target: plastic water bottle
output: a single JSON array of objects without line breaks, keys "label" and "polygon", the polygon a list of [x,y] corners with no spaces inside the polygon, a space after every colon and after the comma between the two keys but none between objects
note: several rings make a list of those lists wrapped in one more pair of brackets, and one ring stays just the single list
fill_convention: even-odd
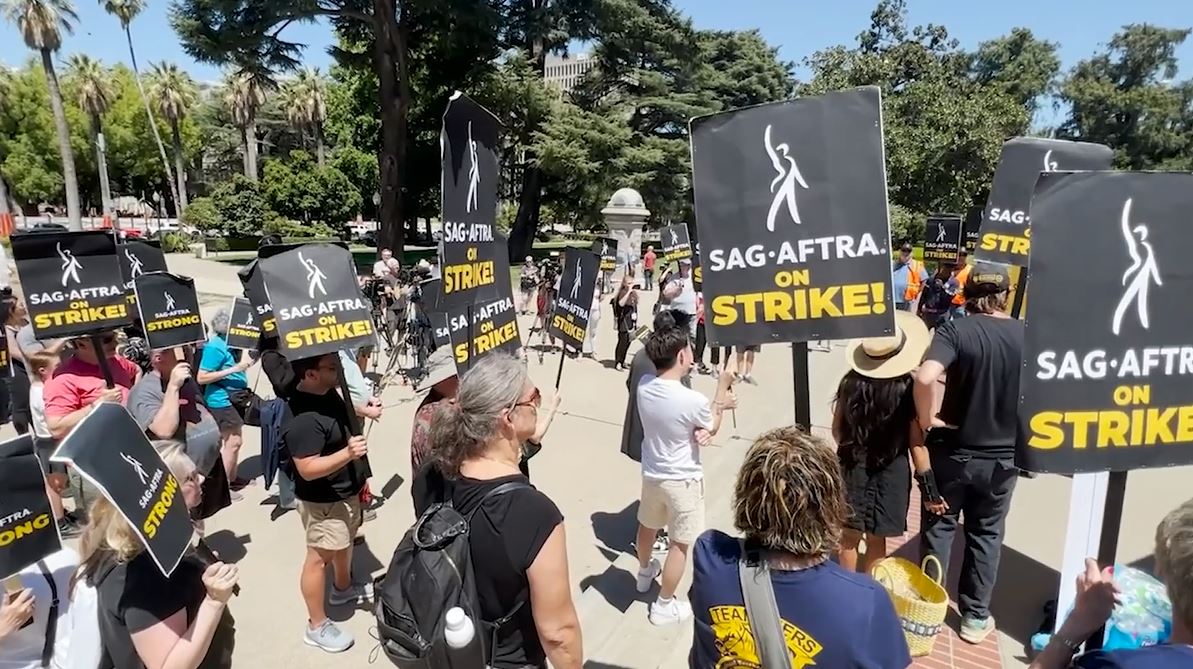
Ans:
[{"label": "plastic water bottle", "polygon": [[475,625],[462,608],[453,606],[445,615],[445,640],[448,646],[448,657],[452,669],[484,669],[486,665],[481,644],[476,637]]}]

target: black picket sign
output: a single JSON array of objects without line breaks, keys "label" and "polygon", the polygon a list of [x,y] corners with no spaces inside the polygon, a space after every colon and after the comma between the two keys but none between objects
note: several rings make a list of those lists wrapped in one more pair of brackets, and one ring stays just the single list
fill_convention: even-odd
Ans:
[{"label": "black picket sign", "polygon": [[618,250],[618,244],[616,240],[611,238],[602,237],[594,240],[591,251],[599,257],[600,263],[600,271],[605,272],[615,270],[617,266]]},{"label": "black picket sign", "polygon": [[252,349],[257,347],[262,334],[261,325],[256,314],[256,310],[247,298],[238,297],[234,298],[229,318],[229,325],[227,335],[227,344],[229,348]]},{"label": "black picket sign", "polygon": [[114,240],[111,234],[100,231],[13,235],[12,249],[35,335],[39,340],[78,336],[114,330],[131,324],[133,319],[127,300]]},{"label": "black picket sign", "polygon": [[500,299],[504,287],[509,285],[510,279],[506,244],[498,244],[498,234],[493,223],[456,224],[445,221],[440,250],[441,285],[436,308],[443,311],[448,311],[469,305],[478,304]]},{"label": "black picket sign", "polygon": [[476,307],[468,306],[447,311],[446,316],[449,337],[458,374],[463,374],[478,360],[490,353],[501,351],[516,355],[522,346],[511,289],[508,294],[492,302]]},{"label": "black picket sign", "polygon": [[462,223],[495,223],[498,197],[499,162],[497,157],[500,124],[496,116],[460,92],[456,92],[449,101],[443,117],[441,133],[441,203],[446,236],[448,225]]},{"label": "black picket sign", "polygon": [[973,256],[978,242],[984,208],[980,207],[970,207],[967,211],[963,224],[964,249],[968,256]]},{"label": "black picket sign", "polygon": [[439,297],[441,286],[441,279],[432,279],[424,282],[420,285],[421,300],[420,304],[422,313],[429,321],[434,347],[450,346],[450,339],[447,316],[446,312],[438,311]]},{"label": "black picket sign", "polygon": [[285,251],[277,255],[259,260],[258,268],[274,312],[280,339],[280,349],[291,360],[313,357],[374,344],[376,339],[372,320],[370,303],[363,295],[359,285],[351,253],[340,245],[312,243]]},{"label": "black picket sign", "polygon": [[668,263],[692,257],[693,251],[687,225],[682,223],[663,227],[660,231],[663,261]]},{"label": "black picket sign", "polygon": [[7,337],[0,337],[0,383],[5,382],[2,380],[12,376],[12,371],[7,344]]},{"label": "black picket sign", "polygon": [[125,282],[127,287],[131,292],[133,280],[143,274],[153,272],[164,272],[168,271],[166,260],[159,241],[129,239],[116,245],[118,260],[120,264],[121,275]]},{"label": "black picket sign", "polygon": [[164,272],[150,272],[141,274],[133,280],[138,310],[148,345],[153,350],[174,348],[200,342],[205,340],[204,329],[200,312],[200,306],[193,279]]},{"label": "black picket sign", "polygon": [[875,86],[730,111],[692,120],[691,128],[695,206],[700,245],[708,338],[724,346],[886,336],[894,333],[885,170],[880,91]]},{"label": "black picket sign", "polygon": [[1032,203],[1031,255],[1023,369],[1020,382],[1018,465],[1032,471],[1068,474],[1193,464],[1193,305],[1186,297],[1193,292],[1193,265],[1187,260],[1193,237],[1188,218],[1193,208],[1193,173],[1078,172],[1041,174]]},{"label": "black picket sign", "polygon": [[32,435],[25,434],[0,444],[0,515],[0,580],[7,578],[61,550],[61,540],[46,491],[42,470],[35,453]]},{"label": "black picket sign", "polygon": [[194,529],[185,501],[183,485],[194,485],[175,478],[147,438],[143,429],[121,404],[105,402],[100,404],[79,422],[61,443],[51,457],[51,461],[67,463],[98,488],[130,524],[163,574],[170,576],[190,546]]},{"label": "black picket sign", "polygon": [[240,270],[238,274],[246,297],[254,310],[254,319],[259,324],[263,337],[277,337],[276,319],[265,286],[259,266],[260,258],[253,260]]},{"label": "black picket sign", "polygon": [[923,260],[929,262],[953,263],[957,260],[961,246],[962,228],[962,217],[957,214],[933,214],[928,217],[925,228]]},{"label": "black picket sign", "polygon": [[577,350],[582,348],[586,335],[599,271],[600,259],[597,255],[580,249],[570,248],[565,251],[559,293],[556,297],[554,310],[548,324],[548,331],[551,336],[560,338],[565,345]]},{"label": "black picket sign", "polygon": [[983,218],[975,257],[980,260],[1027,267],[1031,241],[1032,215],[1029,210],[1036,183],[1041,174],[1061,171],[1106,170],[1112,167],[1113,151],[1104,145],[1039,138],[1018,137],[1004,143]]}]

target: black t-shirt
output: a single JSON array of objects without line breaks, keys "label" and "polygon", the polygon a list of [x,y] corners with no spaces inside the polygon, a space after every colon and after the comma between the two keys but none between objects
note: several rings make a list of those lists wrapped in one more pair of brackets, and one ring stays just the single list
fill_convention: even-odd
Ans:
[{"label": "black t-shirt", "polygon": [[[293,458],[331,455],[346,448],[349,434],[347,409],[341,397],[334,390],[321,395],[314,395],[296,389],[288,401],[293,415],[284,422],[281,432],[282,443]],[[346,466],[326,477],[307,481],[294,469],[295,495],[300,500],[318,503],[328,503],[349,499],[357,495],[371,474],[365,460],[353,460]]]},{"label": "black t-shirt", "polygon": [[[129,562],[117,565],[97,586],[99,626],[105,653],[105,662],[100,666],[124,669],[141,669],[145,666],[137,654],[131,636],[169,618],[180,610],[186,610],[186,622],[189,627],[206,595],[206,589],[201,580],[204,568],[195,557],[184,558],[169,579],[163,575],[148,553],[143,552]],[[223,669],[231,667],[235,633],[234,620],[226,607],[205,657],[199,665],[199,669]]]},{"label": "black t-shirt", "polygon": [[953,320],[938,327],[925,359],[940,362],[947,370],[946,388],[939,416],[944,422],[959,427],[958,450],[985,457],[1013,457],[1017,425],[1016,417],[1024,335],[1023,323],[1016,319],[974,314],[965,318]]},{"label": "black t-shirt", "polygon": [[[529,487],[489,498],[472,517],[470,528],[470,545],[482,618],[489,622],[507,616],[519,602],[524,602],[514,617],[497,633],[497,642],[490,665],[496,669],[519,669],[528,665],[539,666],[545,664],[545,653],[540,643],[531,608],[527,572],[550,535],[564,519],[558,508],[544,493]],[[420,471],[413,485],[416,513],[420,514],[431,504],[447,497],[458,512],[467,517],[489,491],[504,483],[526,479],[518,474],[486,481],[465,478],[445,481],[434,467],[427,465]]]}]

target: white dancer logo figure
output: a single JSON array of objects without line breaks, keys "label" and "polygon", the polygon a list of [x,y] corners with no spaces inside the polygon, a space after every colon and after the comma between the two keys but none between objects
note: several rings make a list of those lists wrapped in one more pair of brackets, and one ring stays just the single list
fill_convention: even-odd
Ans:
[{"label": "white dancer logo figure", "polygon": [[673,246],[677,246],[679,243],[677,232],[673,229],[674,230],[670,230],[671,244]]},{"label": "white dancer logo figure", "polygon": [[938,232],[936,241],[939,243],[946,241],[946,232],[942,221],[938,221]]},{"label": "white dancer logo figure", "polygon": [[809,189],[794,159],[790,154],[790,147],[785,142],[772,146],[771,134],[772,126],[768,125],[763,133],[766,149],[777,175],[771,182],[770,191],[775,195],[768,213],[767,222],[768,231],[774,232],[775,221],[781,207],[785,203],[789,214],[794,223],[801,224],[796,199],[796,183],[805,189]]},{"label": "white dancer logo figure", "polygon": [[142,485],[147,485],[148,481],[148,475],[142,464],[137,460],[128,454],[122,453],[121,454],[122,459],[131,466],[138,477]]},{"label": "white dancer logo figure", "polygon": [[246,313],[246,325],[253,325],[254,323],[252,315],[251,316],[252,312],[251,311]]},{"label": "white dancer logo figure", "polygon": [[578,299],[581,279],[581,263],[580,258],[577,257],[573,283],[571,289],[571,299],[574,300]]},{"label": "white dancer logo figure", "polygon": [[1048,150],[1044,155],[1042,172],[1048,173],[1057,171],[1058,167],[1058,162],[1051,160],[1053,150]]},{"label": "white dancer logo figure", "polygon": [[601,255],[603,256],[607,256],[608,254],[608,247],[607,242],[602,241],[602,246]]},{"label": "white dancer logo figure", "polygon": [[130,264],[130,278],[134,278],[143,274],[143,264],[139,257],[138,257],[126,248],[124,253]]},{"label": "white dancer logo figure", "polygon": [[468,123],[468,144],[470,161],[469,174],[469,187],[466,205],[466,211],[470,213],[479,208],[478,199],[478,188],[480,180],[479,168],[477,154],[477,143],[473,140],[472,133],[472,122]]},{"label": "white dancer logo figure", "polygon": [[307,271],[308,289],[308,297],[314,300],[316,291],[326,297],[327,293],[322,281],[327,278],[318,266],[311,260],[306,259],[300,251],[297,256]]},{"label": "white dancer logo figure", "polygon": [[76,283],[80,282],[78,272],[82,267],[78,260],[70,250],[63,249],[60,241],[57,245],[57,251],[62,261],[62,266],[63,274],[61,280],[62,287],[68,286],[68,281]]},{"label": "white dancer logo figure", "polygon": [[168,292],[164,292],[166,303],[166,310],[169,311],[173,310],[175,306],[175,300]]},{"label": "white dancer logo figure", "polygon": [[1140,224],[1132,228],[1129,222],[1132,199],[1128,198],[1124,205],[1121,220],[1122,232],[1133,264],[1123,273],[1122,284],[1127,287],[1114,313],[1112,330],[1115,335],[1119,334],[1122,321],[1132,302],[1135,302],[1140,325],[1145,329],[1149,329],[1149,321],[1147,299],[1148,291],[1152,282],[1157,286],[1163,286],[1155,258],[1152,246],[1147,240],[1149,231],[1146,225]]}]

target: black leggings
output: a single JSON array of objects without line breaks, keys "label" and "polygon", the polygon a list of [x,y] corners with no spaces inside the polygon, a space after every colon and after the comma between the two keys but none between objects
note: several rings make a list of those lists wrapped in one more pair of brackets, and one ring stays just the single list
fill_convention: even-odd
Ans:
[{"label": "black leggings", "polygon": [[618,339],[615,351],[615,362],[624,366],[626,357],[629,348],[632,332],[618,330]]},{"label": "black leggings", "polygon": [[30,404],[30,384],[26,369],[20,363],[14,362],[12,369],[13,374],[10,387],[11,421],[18,434],[22,435],[28,433],[32,419]]},{"label": "black leggings", "polygon": [[704,352],[707,344],[707,340],[705,326],[703,323],[697,323],[695,344],[694,349],[695,361],[699,364],[703,363]]}]

